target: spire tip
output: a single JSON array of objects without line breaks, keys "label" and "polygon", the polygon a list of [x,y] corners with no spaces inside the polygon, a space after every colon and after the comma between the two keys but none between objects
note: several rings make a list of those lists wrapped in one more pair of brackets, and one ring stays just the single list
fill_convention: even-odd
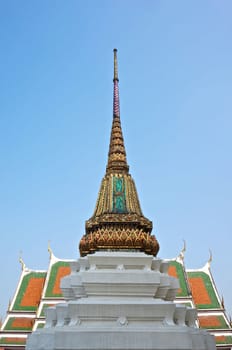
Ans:
[{"label": "spire tip", "polygon": [[114,53],[114,75],[113,82],[118,81],[119,81],[118,76],[118,70],[117,55],[117,50],[115,47],[113,51]]}]

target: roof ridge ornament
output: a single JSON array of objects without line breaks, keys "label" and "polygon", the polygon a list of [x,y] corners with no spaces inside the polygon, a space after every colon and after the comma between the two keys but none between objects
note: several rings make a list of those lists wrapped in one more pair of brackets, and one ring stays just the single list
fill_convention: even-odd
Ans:
[{"label": "roof ridge ornament", "polygon": [[11,305],[12,302],[10,298],[9,297],[8,306],[7,310],[10,311]]},{"label": "roof ridge ornament", "polygon": [[22,271],[25,271],[26,269],[26,264],[25,264],[23,259],[22,256],[22,251],[20,251],[19,256],[19,263],[20,261]]},{"label": "roof ridge ornament", "polygon": [[203,270],[208,271],[210,270],[211,265],[213,258],[211,249],[209,249],[209,258],[207,262],[205,264],[203,268]]},{"label": "roof ridge ornament", "polygon": [[50,243],[50,239],[48,242],[48,249],[50,260],[52,259],[53,254]]},{"label": "roof ridge ornament", "polygon": [[211,267],[211,263],[213,259],[212,252],[210,248],[209,251],[210,255],[207,263],[209,269]]},{"label": "roof ridge ornament", "polygon": [[183,243],[184,243],[183,247],[179,254],[177,258],[177,261],[183,264],[184,262],[185,255],[186,249],[186,242],[183,238]]},{"label": "roof ridge ornament", "polygon": [[224,300],[224,296],[222,294],[221,301],[221,305],[223,309],[225,309]]}]

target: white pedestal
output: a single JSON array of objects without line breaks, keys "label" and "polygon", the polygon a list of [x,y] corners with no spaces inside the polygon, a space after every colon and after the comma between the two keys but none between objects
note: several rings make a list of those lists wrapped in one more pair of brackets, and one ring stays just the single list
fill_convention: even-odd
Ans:
[{"label": "white pedestal", "polygon": [[208,332],[196,328],[196,310],[173,302],[179,286],[178,280],[167,275],[168,263],[143,253],[133,252],[99,252],[79,259],[71,267],[71,274],[63,278],[61,285],[62,290],[67,302],[47,309],[45,327],[34,332],[28,337],[26,349],[31,350],[107,350],[111,349],[120,350],[132,349],[141,350],[175,350],[179,349],[188,350],[216,350],[214,339]]}]

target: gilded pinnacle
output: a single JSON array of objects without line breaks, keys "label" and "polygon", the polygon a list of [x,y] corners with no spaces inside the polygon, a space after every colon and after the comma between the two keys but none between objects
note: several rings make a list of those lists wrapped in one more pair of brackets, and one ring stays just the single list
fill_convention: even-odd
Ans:
[{"label": "gilded pinnacle", "polygon": [[117,80],[118,81],[119,81],[118,76],[118,70],[117,55],[117,50],[116,48],[112,51],[114,51],[114,76],[113,81]]},{"label": "gilded pinnacle", "polygon": [[151,255],[155,256],[160,248],[155,236],[151,235],[152,227],[152,222],[144,216],[141,209],[135,184],[129,172],[129,167],[127,163],[126,155],[120,117],[119,99],[118,76],[117,50],[114,48],[114,67],[113,90],[113,118],[107,164],[106,173],[102,181],[94,213],[92,217],[86,221],[85,230],[85,234],[81,240],[79,246],[81,257],[100,250],[124,251],[122,250],[141,251]]}]

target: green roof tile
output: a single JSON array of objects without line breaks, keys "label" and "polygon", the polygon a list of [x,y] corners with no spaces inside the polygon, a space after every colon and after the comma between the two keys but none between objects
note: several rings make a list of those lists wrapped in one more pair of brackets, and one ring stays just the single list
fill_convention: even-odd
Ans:
[{"label": "green roof tile", "polygon": [[45,297],[49,297],[58,298],[62,297],[62,293],[60,289],[60,279],[66,275],[70,274],[71,271],[69,262],[59,261],[54,264],[51,268],[49,279],[46,291],[45,293]]},{"label": "green roof tile", "polygon": [[9,330],[13,331],[18,330],[27,331],[31,331],[34,323],[34,319],[33,318],[19,317],[10,317],[8,321],[4,328],[4,330]]},{"label": "green roof tile", "polygon": [[0,338],[0,344],[3,345],[25,345],[26,343],[26,339],[28,338],[24,338],[14,337],[15,338],[7,337],[4,337]]},{"label": "green roof tile", "polygon": [[49,307],[56,305],[51,303],[52,304],[48,304],[46,303],[45,305],[44,303],[40,314],[39,317],[45,317],[45,309]]},{"label": "green roof tile", "polygon": [[194,301],[198,309],[218,309],[220,308],[220,304],[214,289],[210,278],[209,275],[202,271],[194,271],[186,273],[188,274],[189,282],[191,286],[192,293]]},{"label": "green roof tile", "polygon": [[215,336],[216,345],[217,344],[221,344],[219,345],[225,344],[230,345],[228,344],[232,345],[232,336],[227,336],[222,335],[218,336]]},{"label": "green roof tile", "polygon": [[177,297],[180,297],[189,296],[188,288],[186,278],[184,271],[183,265],[176,261],[171,260],[169,264],[169,267],[168,272],[171,276],[179,278],[180,288],[177,294]]},{"label": "green roof tile", "polygon": [[211,329],[228,329],[229,327],[226,321],[224,316],[220,315],[219,316],[215,315],[209,315],[205,316],[199,316],[199,320],[200,328]]},{"label": "green roof tile", "polygon": [[41,322],[40,321],[37,325],[36,329],[40,329],[44,327],[45,323]]},{"label": "green roof tile", "polygon": [[45,279],[46,275],[46,273],[38,272],[31,272],[23,277],[20,287],[13,306],[13,310],[16,311],[36,311],[38,307],[40,300]]}]

